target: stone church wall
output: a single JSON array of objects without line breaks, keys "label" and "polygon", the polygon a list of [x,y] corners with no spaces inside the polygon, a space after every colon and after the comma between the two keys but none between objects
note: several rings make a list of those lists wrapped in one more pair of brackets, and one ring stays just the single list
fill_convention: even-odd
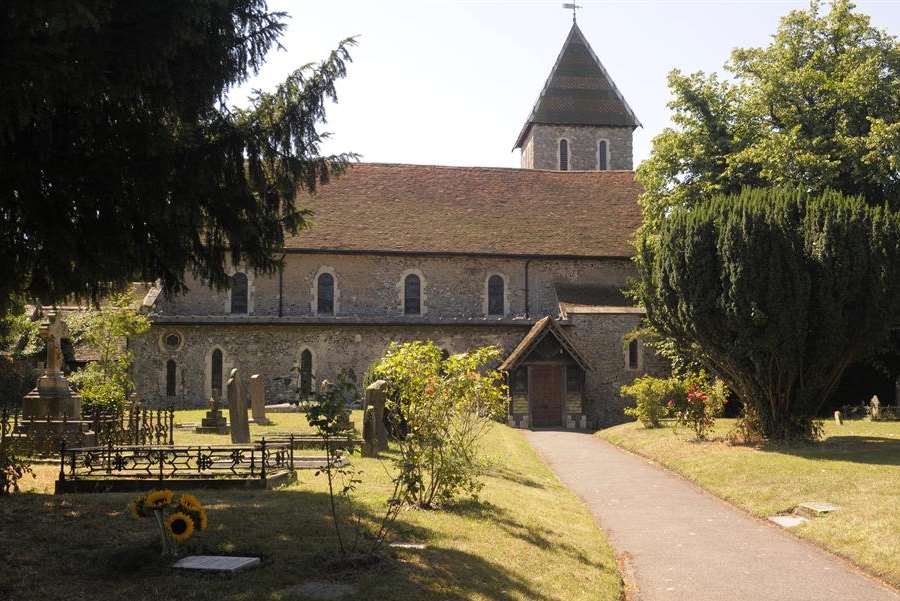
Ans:
[{"label": "stone church wall", "polygon": [[[313,359],[313,375],[316,380],[335,379],[340,369],[353,368],[361,385],[366,368],[382,355],[390,341],[431,340],[450,353],[462,352],[474,346],[497,344],[508,354],[528,331],[526,326],[391,326],[265,325],[252,324],[218,325],[159,325],[152,326],[149,332],[129,343],[135,357],[133,373],[139,397],[152,405],[175,404],[182,407],[203,407],[210,396],[210,363],[213,350],[219,348],[223,354],[223,373],[226,377],[232,367],[238,368],[247,385],[251,374],[260,374],[265,382],[267,402],[287,401],[293,398],[291,387],[292,367],[304,349],[310,349]],[[165,364],[170,358],[176,362],[176,397],[166,397]],[[184,341],[177,350],[167,350],[161,339],[171,333],[177,333]]]},{"label": "stone church wall", "polygon": [[646,348],[640,348],[638,370],[628,369],[627,348],[622,340],[625,335],[638,327],[643,316],[639,314],[620,314],[594,313],[590,314],[570,314],[571,327],[566,329],[566,333],[593,368],[585,377],[585,410],[589,427],[607,426],[632,420],[623,414],[624,408],[632,402],[622,398],[619,391],[622,385],[628,384],[641,375],[649,374],[664,377],[669,374],[669,367],[665,361],[656,356],[654,352]]},{"label": "stone church wall", "polygon": [[[537,318],[558,312],[555,284],[624,286],[634,267],[628,259],[583,260],[579,259],[538,259],[469,257],[391,256],[337,254],[287,254],[280,290],[278,274],[254,276],[248,273],[250,293],[250,315],[278,317],[280,296],[283,316],[315,316],[315,284],[318,274],[327,271],[336,277],[335,315],[361,317],[402,317],[402,279],[408,273],[418,273],[423,280],[423,318],[484,318],[487,310],[486,297],[488,276],[499,273],[505,280],[507,317],[526,316],[525,291],[526,269],[528,273],[530,317]],[[176,298],[159,301],[160,315],[203,316],[223,316],[228,314],[229,292],[211,290],[198,281],[188,280],[189,292]]]},{"label": "stone church wall", "polygon": [[569,141],[569,170],[594,170],[598,169],[597,156],[598,142],[605,139],[608,144],[609,170],[633,170],[632,127],[624,128],[589,126],[563,126],[535,124],[531,128],[522,148],[521,167],[527,169],[542,169],[555,170],[559,168],[559,139],[564,138]]}]

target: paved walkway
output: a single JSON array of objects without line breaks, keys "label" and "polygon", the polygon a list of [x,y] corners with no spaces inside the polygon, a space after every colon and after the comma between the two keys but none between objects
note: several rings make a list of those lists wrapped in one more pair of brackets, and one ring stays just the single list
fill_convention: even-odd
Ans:
[{"label": "paved walkway", "polygon": [[641,601],[900,601],[899,593],[864,575],[844,561],[761,520],[755,519],[672,473],[588,434],[562,431],[528,431],[526,437],[567,486],[583,498],[611,540],[616,553],[626,558],[626,572],[631,572],[638,589],[635,598]]}]

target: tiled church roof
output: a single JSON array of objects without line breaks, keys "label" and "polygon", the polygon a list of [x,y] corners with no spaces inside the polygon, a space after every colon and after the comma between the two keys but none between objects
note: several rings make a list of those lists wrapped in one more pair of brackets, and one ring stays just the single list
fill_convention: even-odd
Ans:
[{"label": "tiled church roof", "polygon": [[314,209],[313,227],[286,240],[286,249],[522,255],[560,255],[606,257],[626,257],[634,254],[629,242],[641,219],[637,198],[641,190],[631,171],[564,172],[520,169],[363,163],[348,168],[347,172],[319,189],[316,195],[299,197],[299,207]]},{"label": "tiled church roof", "polygon": [[641,124],[608,74],[577,25],[573,23],[559,56],[529,117],[520,133],[514,149],[522,146],[532,124],[585,125],[637,128]]}]

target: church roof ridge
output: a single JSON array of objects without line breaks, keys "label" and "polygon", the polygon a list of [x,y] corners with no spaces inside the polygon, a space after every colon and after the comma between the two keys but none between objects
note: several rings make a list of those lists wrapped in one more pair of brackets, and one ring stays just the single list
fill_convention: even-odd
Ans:
[{"label": "church roof ridge", "polygon": [[462,170],[540,173],[561,173],[567,175],[590,174],[594,176],[629,174],[633,176],[635,170],[627,169],[587,170],[572,170],[562,172],[556,169],[541,169],[517,167],[466,165],[449,165],[397,162],[361,161],[347,165],[350,169],[358,167],[385,167]]},{"label": "church roof ridge", "polygon": [[562,48],[530,114],[518,136],[513,149],[521,148],[531,126],[536,123],[562,125],[629,127],[635,128],[642,125],[587,40],[577,23],[573,22]]}]

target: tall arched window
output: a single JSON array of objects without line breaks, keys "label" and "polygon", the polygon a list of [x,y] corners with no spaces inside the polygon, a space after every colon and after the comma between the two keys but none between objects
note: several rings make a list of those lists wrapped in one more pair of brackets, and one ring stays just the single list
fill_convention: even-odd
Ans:
[{"label": "tall arched window", "polygon": [[635,370],[639,369],[640,361],[640,354],[639,343],[637,339],[634,339],[629,342],[628,349],[628,369]]},{"label": "tall arched window", "polygon": [[569,147],[568,140],[564,139],[559,140],[559,170],[567,171],[569,167]]},{"label": "tall arched window", "polygon": [[318,276],[317,285],[317,314],[321,314],[330,315],[334,313],[334,278],[332,274],[328,273],[323,273]]},{"label": "tall arched window", "polygon": [[166,397],[172,397],[176,396],[176,363],[173,359],[169,359],[166,363]]},{"label": "tall arched window", "polygon": [[212,394],[218,399],[222,399],[223,379],[223,355],[221,350],[215,349],[211,356],[211,363],[210,367],[211,381],[210,380]]},{"label": "tall arched window", "polygon": [[300,359],[300,392],[303,397],[307,397],[311,395],[312,391],[312,376],[313,372],[312,357],[311,351],[308,348],[302,351]]},{"label": "tall arched window", "polygon": [[408,274],[404,280],[404,314],[409,315],[417,315],[421,314],[421,280],[416,274]]},{"label": "tall arched window", "polygon": [[231,314],[244,314],[248,313],[248,281],[246,273],[238,272],[233,275],[231,279]]},{"label": "tall arched window", "polygon": [[492,275],[488,280],[487,293],[488,291],[488,315],[505,315],[504,280],[500,275]]},{"label": "tall arched window", "polygon": [[598,142],[598,170],[609,170],[609,157],[608,144],[606,140],[602,140]]}]

